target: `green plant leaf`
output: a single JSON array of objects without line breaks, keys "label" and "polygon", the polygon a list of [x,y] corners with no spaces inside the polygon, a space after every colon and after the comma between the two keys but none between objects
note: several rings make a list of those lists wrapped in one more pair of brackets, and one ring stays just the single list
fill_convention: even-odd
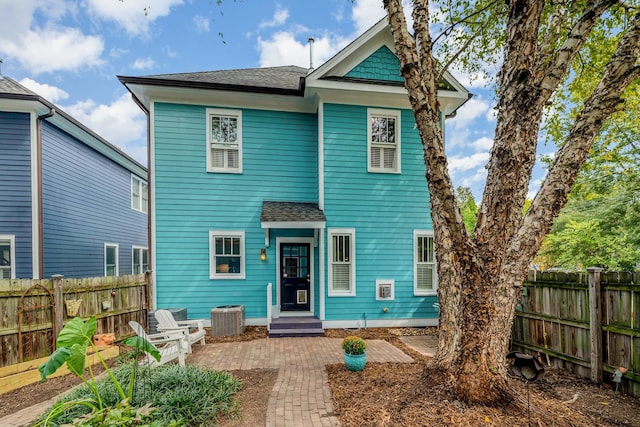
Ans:
[{"label": "green plant leaf", "polygon": [[71,350],[65,347],[62,347],[57,349],[50,355],[49,359],[38,368],[41,374],[41,381],[45,381],[47,376],[52,374],[61,366],[68,360],[71,355]]},{"label": "green plant leaf", "polygon": [[155,359],[159,362],[161,358],[160,352],[158,350],[151,342],[143,338],[136,336],[125,339],[122,342],[124,345],[136,348],[149,354]]},{"label": "green plant leaf", "polygon": [[71,348],[71,353],[67,361],[67,366],[71,372],[78,376],[82,376],[84,372],[85,363],[86,355],[86,346],[79,344],[74,344]]},{"label": "green plant leaf", "polygon": [[74,344],[78,344],[82,345],[86,348],[90,344],[97,327],[97,320],[95,317],[91,317],[85,320],[81,318],[77,317],[67,322],[57,338],[56,347],[66,347],[71,348]]}]

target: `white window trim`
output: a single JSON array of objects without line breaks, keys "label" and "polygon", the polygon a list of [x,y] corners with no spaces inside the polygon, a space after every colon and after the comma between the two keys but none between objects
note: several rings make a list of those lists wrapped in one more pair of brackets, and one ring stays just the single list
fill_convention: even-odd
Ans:
[{"label": "white window trim", "polygon": [[[209,230],[209,252],[210,274],[210,279],[246,279],[245,235],[245,231],[214,230]],[[214,260],[215,248],[214,237],[240,237],[240,273],[217,273]]]},{"label": "white window trim", "polygon": [[[149,258],[148,253],[148,249],[147,247],[137,246],[133,245],[132,247],[131,262],[132,266],[131,270],[131,274],[136,274],[134,273],[135,269],[134,256],[135,251],[142,251],[146,250],[147,252],[147,264],[148,266]],[[140,258],[141,263],[142,262],[142,258]],[[142,271],[143,274],[146,271]]]},{"label": "white window trim", "polygon": [[[376,279],[376,285],[375,289],[376,295],[376,300],[395,300],[395,279]],[[383,286],[390,286],[390,297],[384,297],[380,296],[380,288]]]},{"label": "white window trim", "polygon": [[11,261],[10,268],[10,278],[15,280],[16,276],[16,269],[15,246],[15,235],[0,235],[0,240],[5,241],[9,241],[10,247],[10,257]]},{"label": "white window trim", "polygon": [[[438,284],[437,267],[437,257],[434,261],[434,273],[433,271],[434,284],[433,289],[427,291],[418,289],[418,285],[417,281],[418,273],[417,271],[418,267],[418,237],[429,237],[434,238],[434,234],[433,230],[414,230],[413,245],[413,250],[414,258],[413,262],[414,278],[414,296],[430,296],[437,295]],[[434,242],[434,249],[435,247],[435,240]],[[434,257],[435,259],[435,252]]]},{"label": "white window trim", "polygon": [[[219,109],[215,108],[206,108],[206,168],[207,172],[226,173],[242,173],[243,169],[242,138],[242,110]],[[238,167],[234,169],[228,168],[215,168],[212,166],[211,139],[211,125],[210,120],[211,116],[236,116],[237,122]]]},{"label": "white window trim", "polygon": [[[144,180],[136,175],[132,174],[131,177],[131,209],[147,214],[148,209],[147,208],[147,204],[144,203],[143,204],[143,200],[142,193],[143,185],[147,185],[147,203],[148,203],[149,194],[148,191],[148,183]],[[137,207],[134,202],[133,191],[134,187],[138,188],[139,199]]]},{"label": "white window trim", "polygon": [[[401,152],[401,112],[398,110],[375,109],[371,108],[367,110],[367,171],[373,173],[378,173],[401,174],[401,161],[402,157]],[[396,120],[396,169],[376,168],[371,168],[371,146],[372,142],[371,127],[371,120],[372,116],[377,116],[394,117]]]},{"label": "white window trim", "polygon": [[[329,228],[328,231],[328,279],[328,296],[356,296],[356,232],[355,228]],[[350,243],[351,265],[352,267],[350,273],[350,289],[346,291],[339,290],[337,291],[333,289],[333,276],[332,271],[333,249],[333,241],[332,237],[335,235],[351,235]]]},{"label": "white window trim", "polygon": [[115,276],[119,276],[119,244],[115,243],[104,242],[104,247],[104,276],[107,277],[107,248],[110,247],[115,247]]}]

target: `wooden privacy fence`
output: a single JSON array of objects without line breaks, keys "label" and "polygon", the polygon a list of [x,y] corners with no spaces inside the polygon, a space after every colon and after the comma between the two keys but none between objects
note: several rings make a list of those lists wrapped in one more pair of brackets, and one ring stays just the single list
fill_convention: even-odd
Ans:
[{"label": "wooden privacy fence", "polygon": [[636,315],[640,302],[640,272],[603,272],[597,268],[593,268],[584,273],[571,273],[531,271],[524,285],[521,301],[517,309],[512,336],[512,349],[529,353],[540,352],[551,365],[565,368],[581,376],[590,378],[595,382],[612,382],[616,370],[626,371],[618,385],[624,392],[640,397],[640,320]]},{"label": "wooden privacy fence", "polygon": [[29,279],[0,279],[0,367],[6,366],[47,356],[53,351],[57,335],[66,321],[72,317],[83,317],[96,316],[98,320],[97,333],[114,333],[117,340],[132,334],[128,322],[132,319],[146,326],[150,295],[151,284],[150,273],[124,276],[85,278],[65,278],[57,275],[50,279],[33,280]]}]

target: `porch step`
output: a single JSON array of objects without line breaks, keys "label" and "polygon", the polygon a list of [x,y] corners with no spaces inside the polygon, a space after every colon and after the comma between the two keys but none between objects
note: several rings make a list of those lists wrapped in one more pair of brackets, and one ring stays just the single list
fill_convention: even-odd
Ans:
[{"label": "porch step", "polygon": [[322,327],[322,321],[315,317],[306,317],[300,316],[298,317],[282,317],[277,319],[273,319],[270,328],[269,337],[273,338],[284,337],[323,336],[324,336],[324,331]]}]

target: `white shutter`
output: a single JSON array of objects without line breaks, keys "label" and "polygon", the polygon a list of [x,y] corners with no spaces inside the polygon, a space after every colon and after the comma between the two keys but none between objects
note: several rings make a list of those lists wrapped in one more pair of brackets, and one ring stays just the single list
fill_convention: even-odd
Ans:
[{"label": "white shutter", "polygon": [[417,267],[417,287],[419,290],[428,291],[434,289],[433,282],[434,274],[434,266],[432,265],[419,264]]},{"label": "white shutter", "polygon": [[382,168],[387,169],[394,170],[395,168],[395,155],[396,151],[395,147],[393,148],[385,148],[383,149],[384,157],[383,155],[384,161],[382,167]]},{"label": "white shutter", "polygon": [[225,151],[224,149],[216,148],[212,148],[211,155],[212,165],[210,165],[214,168],[225,168]]},{"label": "white shutter", "polygon": [[373,168],[377,169],[381,167],[381,157],[382,149],[378,147],[371,147],[370,163],[370,167]]},{"label": "white shutter", "polygon": [[350,291],[350,264],[333,264],[332,273],[332,284],[333,290],[340,291]]}]

